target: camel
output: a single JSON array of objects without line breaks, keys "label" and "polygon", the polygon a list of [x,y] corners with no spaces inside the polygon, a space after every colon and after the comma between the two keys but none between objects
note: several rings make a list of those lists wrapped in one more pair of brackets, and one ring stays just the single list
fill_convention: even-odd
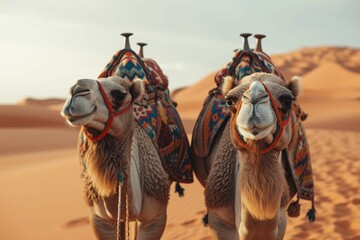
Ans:
[{"label": "camel", "polygon": [[[257,40],[256,47],[251,50],[248,41],[249,33],[243,33],[243,49],[236,49],[233,57],[214,77],[217,87],[210,90],[195,125],[192,136],[191,149],[192,165],[197,178],[205,188],[205,201],[208,213],[203,219],[205,224],[209,224],[214,239],[283,239],[287,225],[286,213],[291,217],[296,217],[300,215],[299,199],[303,199],[312,201],[312,208],[308,211],[307,216],[310,222],[315,222],[314,186],[309,148],[304,127],[301,122],[306,119],[307,115],[300,107],[297,101],[300,91],[300,78],[295,76],[289,82],[285,79],[278,69],[272,62],[270,57],[262,50],[261,41],[265,36],[261,34],[253,35]],[[297,193],[297,200],[292,201],[287,208],[287,204]]]},{"label": "camel", "polygon": [[[282,150],[288,146],[291,139],[291,108],[292,102],[298,94],[299,82],[295,77],[291,84],[292,92],[279,77],[268,73],[255,73],[242,79],[241,84],[231,89],[234,83],[231,76],[226,77],[222,89],[222,93],[231,112],[231,117],[223,129],[218,132],[212,148],[205,162],[209,171],[209,176],[198,176],[200,182],[205,183],[205,197],[208,214],[209,225],[214,239],[255,239],[283,239],[286,228],[286,207],[291,197],[295,195],[296,188],[293,184],[289,189],[283,165]],[[198,165],[194,167],[195,173],[206,165]]]},{"label": "camel", "polygon": [[90,79],[80,79],[70,90],[70,96],[63,107],[62,114],[71,126],[82,126],[83,138],[81,143],[85,150],[82,155],[82,162],[86,166],[85,183],[85,197],[90,207],[91,217],[91,225],[97,238],[107,240],[120,238],[120,230],[123,235],[125,231],[120,225],[120,221],[133,220],[138,220],[140,223],[137,230],[137,239],[161,239],[166,223],[166,212],[169,195],[170,182],[169,177],[162,165],[158,151],[143,128],[136,123],[133,114],[134,102],[142,98],[145,90],[143,80],[135,79],[131,82],[117,76],[112,76],[107,78],[101,78],[97,81]]}]

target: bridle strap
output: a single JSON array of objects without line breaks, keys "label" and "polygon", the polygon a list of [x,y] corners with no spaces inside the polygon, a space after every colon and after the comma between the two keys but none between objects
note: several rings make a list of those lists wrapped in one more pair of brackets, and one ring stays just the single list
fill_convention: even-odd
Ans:
[{"label": "bridle strap", "polygon": [[[236,125],[236,120],[235,116],[232,120],[232,125],[236,139],[241,146],[254,153],[258,153],[263,154],[268,152],[272,150],[278,143],[279,142],[284,130],[285,126],[289,123],[290,117],[290,112],[283,120],[276,103],[272,95],[269,90],[264,83],[260,81],[264,87],[268,95],[273,109],[274,109],[277,120],[277,124],[279,125],[279,129],[275,137],[270,145],[265,148],[258,151],[257,151],[249,146],[244,140],[242,135],[238,132]],[[239,113],[241,108],[242,102],[241,100],[240,102],[236,112],[237,117]]]},{"label": "bridle strap", "polygon": [[115,112],[113,108],[111,103],[107,97],[105,92],[100,82],[98,80],[97,84],[98,82],[99,89],[102,97],[108,110],[109,115],[107,123],[105,125],[104,129],[96,136],[95,137],[90,135],[85,129],[85,132],[86,136],[93,142],[97,142],[103,139],[108,133],[111,127],[115,116],[121,115],[122,114],[129,110],[131,106],[131,102],[128,106],[117,112]]}]

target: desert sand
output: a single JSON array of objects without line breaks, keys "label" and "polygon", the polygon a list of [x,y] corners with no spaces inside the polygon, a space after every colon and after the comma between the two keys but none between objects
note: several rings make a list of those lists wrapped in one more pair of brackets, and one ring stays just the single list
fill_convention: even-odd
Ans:
[{"label": "desert sand", "polygon": [[[360,87],[360,50],[348,48],[319,47],[302,49],[290,53],[272,56],[276,64],[288,79],[293,75],[302,75],[303,93],[300,99],[301,106],[309,115],[305,123],[310,144],[315,182],[315,191],[317,214],[317,219],[315,223],[310,224],[305,216],[311,202],[302,200],[301,216],[297,218],[288,218],[288,226],[285,239],[360,239]],[[68,128],[59,113],[63,100],[57,99],[38,100],[34,99],[24,99],[13,105],[0,105],[0,208],[1,212],[0,225],[0,238],[9,240],[18,239],[95,239],[91,231],[88,218],[88,210],[82,198],[82,184],[76,146],[78,129]],[[168,214],[167,226],[162,239],[193,239],[198,240],[211,239],[209,229],[203,226],[201,219],[205,213],[203,187],[196,181],[189,185],[182,185],[185,189],[185,196],[179,199],[172,185]],[[214,73],[210,73],[208,76],[193,85],[178,91],[174,96],[189,136],[202,103],[209,90],[215,86],[213,79]]]}]

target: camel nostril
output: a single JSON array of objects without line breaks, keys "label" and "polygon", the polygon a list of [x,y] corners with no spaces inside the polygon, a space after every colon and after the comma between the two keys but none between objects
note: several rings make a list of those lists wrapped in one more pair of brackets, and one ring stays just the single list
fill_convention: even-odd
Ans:
[{"label": "camel nostril", "polygon": [[69,111],[68,109],[69,115],[72,115],[75,111],[76,110],[74,106],[69,107]]},{"label": "camel nostril", "polygon": [[83,86],[79,84],[75,86],[73,90],[72,95],[82,95],[80,96],[86,95],[90,93],[90,90],[85,87],[83,87]]},{"label": "camel nostril", "polygon": [[67,107],[63,108],[63,109],[61,113],[62,116],[69,116],[70,115],[69,108],[70,107]]}]

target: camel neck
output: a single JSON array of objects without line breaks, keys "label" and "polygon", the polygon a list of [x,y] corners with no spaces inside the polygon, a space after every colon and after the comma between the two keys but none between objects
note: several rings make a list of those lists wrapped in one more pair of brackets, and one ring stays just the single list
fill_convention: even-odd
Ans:
[{"label": "camel neck", "polygon": [[95,187],[99,193],[100,196],[109,196],[117,191],[118,182],[121,177],[119,173],[121,169],[122,177],[126,178],[129,167],[131,152],[132,137],[135,131],[131,130],[124,135],[124,137],[119,138],[115,138],[107,134],[101,141],[94,143],[89,140],[88,143],[88,147],[84,155],[84,159],[87,169],[87,173],[91,178],[92,182],[95,183]]},{"label": "camel neck", "polygon": [[240,153],[240,188],[242,204],[254,218],[260,220],[273,219],[280,207],[282,196],[288,194],[288,189],[284,171],[281,165],[281,155],[277,158],[275,153],[269,154],[271,153],[257,155],[248,152],[246,153]]},{"label": "camel neck", "polygon": [[131,149],[132,137],[134,133],[133,129],[130,132],[126,134],[123,138],[117,139],[115,139],[114,144],[114,148],[110,148],[109,150],[111,154],[111,160],[114,165],[118,171],[122,171],[126,174],[128,171],[129,163],[131,156]]},{"label": "camel neck", "polygon": [[[282,211],[281,204],[283,196],[288,196],[288,189],[283,169],[281,165],[281,156],[274,152],[270,152],[265,154],[258,154],[247,152],[245,153],[240,153],[240,191],[242,204],[241,209],[241,217],[240,234],[242,235],[242,239],[273,239],[277,236],[280,211]],[[252,229],[258,229],[255,231]]]},{"label": "camel neck", "polygon": [[279,152],[271,151],[267,153],[263,154],[250,152],[251,151],[247,151],[241,152],[240,150],[240,156],[241,156],[240,160],[241,166],[243,166],[249,168],[254,171],[265,171],[269,170],[269,167],[271,167],[278,164],[278,163],[281,164],[279,157],[280,157]]}]

